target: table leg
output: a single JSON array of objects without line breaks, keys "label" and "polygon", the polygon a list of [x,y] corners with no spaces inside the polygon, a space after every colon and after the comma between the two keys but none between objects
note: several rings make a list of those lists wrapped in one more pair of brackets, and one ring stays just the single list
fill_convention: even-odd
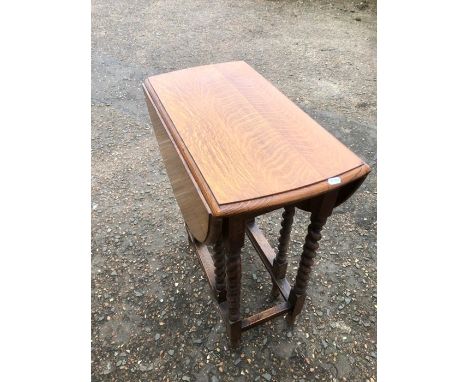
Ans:
[{"label": "table leg", "polygon": [[[278,248],[278,253],[275,258],[273,264],[273,272],[277,280],[282,279],[286,276],[287,264],[287,252],[290,239],[290,235],[292,227],[295,210],[294,206],[285,207],[282,217],[281,227]],[[271,294],[274,298],[278,297],[279,293],[279,289],[273,283]]]},{"label": "table leg", "polygon": [[321,231],[327,219],[331,214],[336,201],[337,192],[331,192],[324,195],[316,207],[311,214],[310,223],[307,232],[299,266],[294,286],[291,290],[288,300],[293,307],[292,311],[287,315],[287,319],[288,323],[293,324],[297,315],[302,311],[306,296],[306,292],[311,270],[319,245],[318,243],[321,238]]},{"label": "table leg", "polygon": [[215,275],[216,295],[218,302],[222,302],[226,300],[226,285],[225,281],[226,277],[226,269],[224,248],[223,237],[221,234],[213,246],[213,261],[215,269]]},{"label": "table leg", "polygon": [[229,218],[223,227],[224,245],[226,251],[227,259],[226,269],[228,313],[229,323],[229,333],[232,347],[238,346],[240,342],[241,332],[240,302],[241,282],[241,250],[244,244],[245,234],[245,220],[238,218]]}]

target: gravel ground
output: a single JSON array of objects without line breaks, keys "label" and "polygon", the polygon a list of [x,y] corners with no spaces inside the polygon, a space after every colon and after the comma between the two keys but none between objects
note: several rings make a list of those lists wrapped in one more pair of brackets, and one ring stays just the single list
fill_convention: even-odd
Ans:
[{"label": "gravel ground", "polygon": [[[94,0],[92,7],[92,277],[92,381],[302,381],[319,380],[376,381],[376,5],[365,1],[204,1],[115,1]],[[230,350],[223,325],[209,294],[208,284],[187,241],[181,216],[177,208],[149,121],[141,87],[142,80],[150,75],[192,66],[232,60],[245,60],[372,166],[373,171],[358,192],[335,212],[326,225],[308,291],[308,301],[294,328],[289,328],[282,317],[244,333],[240,351]],[[243,252],[242,311],[250,315],[273,304],[269,299],[270,279],[247,239]],[[308,214],[298,211],[293,230],[288,274],[291,279],[296,270],[308,220]],[[259,218],[259,224],[275,247],[280,225],[280,210]]]}]

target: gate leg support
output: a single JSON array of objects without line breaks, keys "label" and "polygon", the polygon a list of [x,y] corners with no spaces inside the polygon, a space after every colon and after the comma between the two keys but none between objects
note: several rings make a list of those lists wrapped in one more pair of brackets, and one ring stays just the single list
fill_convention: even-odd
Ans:
[{"label": "gate leg support", "polygon": [[233,347],[238,347],[240,343],[241,333],[240,301],[241,283],[241,250],[244,244],[245,234],[245,221],[239,218],[229,218],[223,227],[224,245],[227,256],[226,272],[227,286],[227,301],[228,305],[229,333],[230,340]]},{"label": "gate leg support", "polygon": [[214,254],[213,255],[213,261],[215,269],[215,275],[216,297],[218,302],[222,302],[226,300],[226,285],[225,281],[226,277],[226,269],[223,236],[221,235],[215,243],[213,247]]},{"label": "gate leg support", "polygon": [[[292,227],[295,210],[294,206],[285,207],[282,217],[281,227],[278,248],[278,253],[275,258],[273,264],[273,272],[277,280],[282,279],[286,276],[287,264],[287,253],[288,247],[290,240],[290,235]],[[271,293],[272,297],[275,298],[279,296],[279,290],[273,282],[273,287]]]},{"label": "gate leg support", "polygon": [[337,193],[335,190],[324,195],[316,206],[311,214],[310,223],[308,227],[302,254],[294,286],[291,291],[288,300],[293,307],[291,311],[287,316],[287,323],[293,324],[296,318],[302,310],[305,301],[307,286],[309,281],[311,269],[313,265],[319,245],[318,243],[321,238],[321,231],[327,219],[331,214],[336,201]]}]

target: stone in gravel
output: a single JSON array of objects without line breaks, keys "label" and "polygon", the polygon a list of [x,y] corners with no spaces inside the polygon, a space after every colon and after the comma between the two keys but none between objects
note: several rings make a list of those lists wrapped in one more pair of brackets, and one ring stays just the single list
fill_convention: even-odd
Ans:
[{"label": "stone in gravel", "polygon": [[135,289],[134,294],[138,297],[142,296],[142,293],[140,291],[136,291]]},{"label": "stone in gravel", "polygon": [[237,358],[234,362],[235,365],[237,365],[241,362],[241,358]]},{"label": "stone in gravel", "polygon": [[193,342],[195,344],[201,344],[202,342],[202,340],[200,339],[194,339]]},{"label": "stone in gravel", "polygon": [[190,377],[185,375],[182,377],[183,382],[184,381],[190,381]]},{"label": "stone in gravel", "polygon": [[101,374],[106,375],[112,372],[112,369],[104,369],[101,373]]},{"label": "stone in gravel", "polygon": [[288,338],[291,338],[292,337],[292,333],[290,332],[288,332],[287,335]]},{"label": "stone in gravel", "polygon": [[321,343],[324,349],[325,347],[325,350],[328,346],[328,343],[323,339],[322,338]]},{"label": "stone in gravel", "polygon": [[262,374],[262,376],[265,380],[270,381],[272,377],[271,376],[269,373],[266,373]]},{"label": "stone in gravel", "polygon": [[170,356],[174,355],[174,349],[173,351],[172,349],[168,351],[169,355],[172,355]]},{"label": "stone in gravel", "polygon": [[213,375],[211,378],[211,382],[219,382],[219,380],[217,376]]},{"label": "stone in gravel", "polygon": [[355,5],[357,9],[362,10],[363,10],[369,7],[369,4],[367,0],[366,1],[362,1],[358,4]]},{"label": "stone in gravel", "polygon": [[[355,105],[359,108],[365,108],[369,106],[370,105],[366,102],[360,102]],[[366,218],[363,219],[366,220]]]},{"label": "stone in gravel", "polygon": [[157,333],[154,338],[155,338],[156,341],[160,339],[160,337],[161,337],[159,333]]},{"label": "stone in gravel", "polygon": [[342,378],[347,378],[351,372],[352,371],[352,367],[347,357],[343,354],[338,354],[335,364],[335,365],[337,372],[337,378],[341,379]]},{"label": "stone in gravel", "polygon": [[346,299],[345,297],[345,303],[348,304],[351,302],[351,298],[347,297]]}]

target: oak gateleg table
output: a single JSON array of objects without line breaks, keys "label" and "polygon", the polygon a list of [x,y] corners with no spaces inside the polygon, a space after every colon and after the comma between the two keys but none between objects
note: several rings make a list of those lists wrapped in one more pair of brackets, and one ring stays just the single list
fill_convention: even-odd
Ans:
[{"label": "oak gateleg table", "polygon": [[[322,229],[334,208],[350,197],[359,187],[370,171],[369,166],[317,123],[245,62],[239,61],[196,67],[157,75],[147,78],[143,85],[149,112],[161,153],[174,194],[184,219],[190,242],[194,247],[208,280],[227,329],[232,346],[239,346],[241,332],[278,316],[287,314],[287,321],[292,324],[303,308],[310,273],[318,247]],[[273,297],[283,296],[283,302],[257,314],[242,319],[240,313],[241,289],[241,251],[247,235],[271,276]],[[288,244],[296,208],[310,212],[310,221],[295,281],[292,288],[286,278]],[[284,209],[276,254],[255,222],[255,217],[280,208]]]}]

